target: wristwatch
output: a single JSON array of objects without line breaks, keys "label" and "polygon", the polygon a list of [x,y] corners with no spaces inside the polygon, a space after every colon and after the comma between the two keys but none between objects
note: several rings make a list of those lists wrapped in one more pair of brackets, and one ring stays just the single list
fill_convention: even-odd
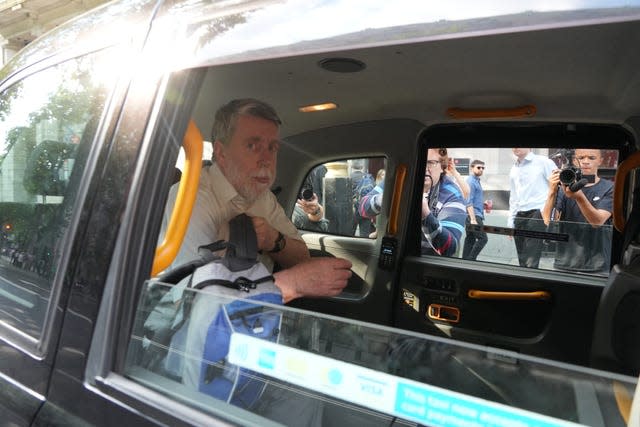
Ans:
[{"label": "wristwatch", "polygon": [[275,253],[279,252],[285,248],[286,242],[285,236],[280,232],[278,232],[278,236],[275,242],[273,249],[270,250],[269,253]]}]

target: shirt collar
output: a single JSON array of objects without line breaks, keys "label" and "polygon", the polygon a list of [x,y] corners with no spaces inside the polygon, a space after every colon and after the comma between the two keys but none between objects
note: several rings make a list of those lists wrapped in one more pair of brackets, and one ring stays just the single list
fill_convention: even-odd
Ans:
[{"label": "shirt collar", "polygon": [[519,159],[516,159],[516,164],[523,164],[523,163],[532,161],[535,155],[534,154],[531,150],[523,159],[521,162]]}]

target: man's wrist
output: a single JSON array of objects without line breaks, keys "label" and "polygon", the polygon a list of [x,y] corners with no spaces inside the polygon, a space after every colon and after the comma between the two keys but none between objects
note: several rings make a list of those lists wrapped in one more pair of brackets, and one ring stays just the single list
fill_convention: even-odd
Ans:
[{"label": "man's wrist", "polygon": [[271,253],[276,253],[281,251],[285,248],[286,244],[286,239],[282,232],[278,232],[278,236],[275,241],[274,244],[273,248],[268,252]]},{"label": "man's wrist", "polygon": [[273,274],[274,278],[274,284],[280,289],[283,299],[283,303],[287,303],[301,296],[295,291],[295,286],[292,282],[290,271],[287,269],[279,271]]}]

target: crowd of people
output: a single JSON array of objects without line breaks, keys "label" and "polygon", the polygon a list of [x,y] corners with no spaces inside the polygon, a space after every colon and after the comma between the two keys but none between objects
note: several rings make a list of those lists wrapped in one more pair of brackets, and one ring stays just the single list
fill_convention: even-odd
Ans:
[{"label": "crowd of people", "polygon": [[[613,183],[597,175],[603,160],[603,153],[597,149],[577,149],[564,166],[580,171],[582,182],[573,186],[560,183],[561,168],[547,156],[536,154],[529,148],[512,148],[514,162],[509,172],[509,211],[506,226],[513,231],[509,238],[514,242],[518,265],[538,269],[545,243],[544,233],[551,231],[571,236],[571,242],[558,243],[553,266],[557,269],[588,272],[607,272],[609,265],[611,230],[606,228],[596,232],[584,225],[600,226],[611,223]],[[485,228],[485,214],[491,211],[492,201],[485,199],[481,180],[486,166],[483,160],[475,159],[471,161],[466,179],[461,175],[445,148],[428,150],[423,189],[421,224],[422,234],[421,253],[460,257],[469,260],[476,260],[489,241]],[[367,171],[362,160],[353,163],[351,178],[353,189],[353,234],[362,237],[377,238],[376,220],[382,209],[385,170],[380,168],[375,179]],[[294,214],[294,222],[299,229],[324,232],[329,231],[329,223],[323,215],[324,210],[315,192],[312,200],[298,200]]]},{"label": "crowd of people", "polygon": [[[602,151],[598,149],[560,150],[569,154],[560,166],[547,156],[536,154],[529,148],[513,148],[514,162],[509,172],[509,212],[506,226],[513,231],[509,238],[513,240],[519,266],[538,269],[547,231],[566,236],[568,240],[556,245],[553,268],[563,270],[596,273],[607,273],[610,262],[611,227],[594,228],[611,223],[613,199],[613,182],[599,177],[598,170],[604,159]],[[471,161],[466,181],[459,173],[445,148],[428,150],[423,189],[422,212],[422,236],[421,253],[460,257],[474,261],[490,240],[484,228],[485,214],[491,210],[492,200],[485,200],[481,179],[485,170],[485,162],[478,159]],[[383,186],[379,184],[359,202],[358,213],[360,217],[373,218],[381,211]],[[563,169],[570,174],[577,174],[575,182],[560,182]],[[464,232],[464,244],[460,241]]]}]

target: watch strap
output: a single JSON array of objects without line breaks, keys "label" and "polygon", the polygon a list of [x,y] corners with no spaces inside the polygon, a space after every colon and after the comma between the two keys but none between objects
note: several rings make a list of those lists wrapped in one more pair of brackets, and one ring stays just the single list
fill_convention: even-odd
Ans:
[{"label": "watch strap", "polygon": [[269,252],[270,253],[275,253],[279,252],[283,250],[286,244],[286,240],[285,237],[282,232],[278,232],[278,236],[274,244],[273,250],[272,248]]}]

